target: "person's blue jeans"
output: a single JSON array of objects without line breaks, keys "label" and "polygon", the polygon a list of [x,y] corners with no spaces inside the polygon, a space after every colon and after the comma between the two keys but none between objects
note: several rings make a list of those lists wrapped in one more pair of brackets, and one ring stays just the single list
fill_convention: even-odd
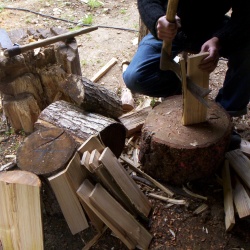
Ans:
[{"label": "person's blue jeans", "polygon": [[[153,97],[166,97],[182,93],[181,83],[173,71],[163,71],[159,68],[161,55],[162,41],[155,39],[150,33],[143,38],[138,47],[138,49],[131,62],[126,70],[123,74],[123,78],[126,85],[132,92],[147,95]],[[221,104],[228,113],[232,116],[238,116],[246,114],[250,96],[250,44],[246,47],[235,51],[228,56],[228,68],[223,86],[219,91],[215,101]],[[199,52],[202,44],[206,41],[206,39],[195,43],[190,43],[177,36],[172,45],[172,53],[173,57],[183,51],[190,51]]]}]

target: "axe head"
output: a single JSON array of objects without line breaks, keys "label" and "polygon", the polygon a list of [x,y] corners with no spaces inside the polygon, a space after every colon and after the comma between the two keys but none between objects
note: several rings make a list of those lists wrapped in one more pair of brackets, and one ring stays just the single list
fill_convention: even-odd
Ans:
[{"label": "axe head", "polygon": [[1,29],[0,27],[0,50],[3,50],[8,49],[12,47],[13,47],[13,43],[12,43],[6,30],[5,29]]}]

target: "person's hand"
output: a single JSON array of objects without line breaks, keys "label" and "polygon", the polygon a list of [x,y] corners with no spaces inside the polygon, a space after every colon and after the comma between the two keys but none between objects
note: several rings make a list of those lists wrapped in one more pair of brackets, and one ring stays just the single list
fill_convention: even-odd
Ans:
[{"label": "person's hand", "polygon": [[217,37],[213,37],[213,38],[209,40],[202,45],[200,53],[201,52],[209,52],[209,55],[201,61],[201,62],[199,66],[200,69],[209,72],[207,73],[211,73],[217,66],[219,59],[219,51],[220,47],[219,40]]},{"label": "person's hand", "polygon": [[176,36],[180,21],[176,19],[176,21],[175,23],[171,23],[166,20],[166,16],[163,16],[158,19],[158,20],[156,28],[157,28],[157,35],[159,39],[166,41],[172,41],[174,38]]}]

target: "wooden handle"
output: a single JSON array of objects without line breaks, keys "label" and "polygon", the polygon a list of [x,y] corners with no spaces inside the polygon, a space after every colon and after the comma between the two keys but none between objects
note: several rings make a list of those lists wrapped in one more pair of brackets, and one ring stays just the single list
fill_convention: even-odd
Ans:
[{"label": "wooden handle", "polygon": [[[169,56],[171,56],[172,44],[172,42],[168,41],[163,41],[162,51],[161,56],[161,60],[160,67],[162,70],[166,70],[164,66],[165,64],[166,66],[166,60],[169,60]],[[166,14],[166,18],[168,22],[172,22],[173,23],[175,22],[175,18],[177,10],[179,0],[169,0],[168,3]]]},{"label": "wooden handle", "polygon": [[88,33],[97,29],[99,28],[95,26],[92,27],[86,28],[85,28],[71,32],[69,32],[59,35],[41,40],[41,41],[34,42],[26,45],[14,46],[11,48],[7,49],[4,51],[4,55],[7,57],[12,57],[19,54],[26,52],[26,51],[45,46],[55,43],[59,41],[63,41],[76,36],[79,35],[83,34]]}]

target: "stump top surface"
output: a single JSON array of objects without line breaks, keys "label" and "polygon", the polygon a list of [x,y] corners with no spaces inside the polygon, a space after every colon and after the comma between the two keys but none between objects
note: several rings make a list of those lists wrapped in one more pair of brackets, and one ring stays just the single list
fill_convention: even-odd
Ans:
[{"label": "stump top surface", "polygon": [[29,171],[38,175],[49,176],[58,172],[64,169],[76,150],[76,146],[74,141],[72,137],[63,129],[59,128],[52,128],[36,131],[26,138],[22,146],[20,146],[17,152],[17,166],[23,170]]},{"label": "stump top surface", "polygon": [[155,141],[161,141],[162,143],[166,143],[175,147],[176,148],[182,148],[205,147],[215,143],[228,132],[231,128],[231,123],[230,118],[224,109],[214,102],[209,100],[210,107],[207,112],[207,121],[203,123],[191,125],[186,126],[182,125],[182,111],[183,109],[182,96],[174,96],[165,100],[160,104],[153,109],[149,114],[146,120],[144,125],[143,130],[148,132],[153,133],[153,137]]}]

